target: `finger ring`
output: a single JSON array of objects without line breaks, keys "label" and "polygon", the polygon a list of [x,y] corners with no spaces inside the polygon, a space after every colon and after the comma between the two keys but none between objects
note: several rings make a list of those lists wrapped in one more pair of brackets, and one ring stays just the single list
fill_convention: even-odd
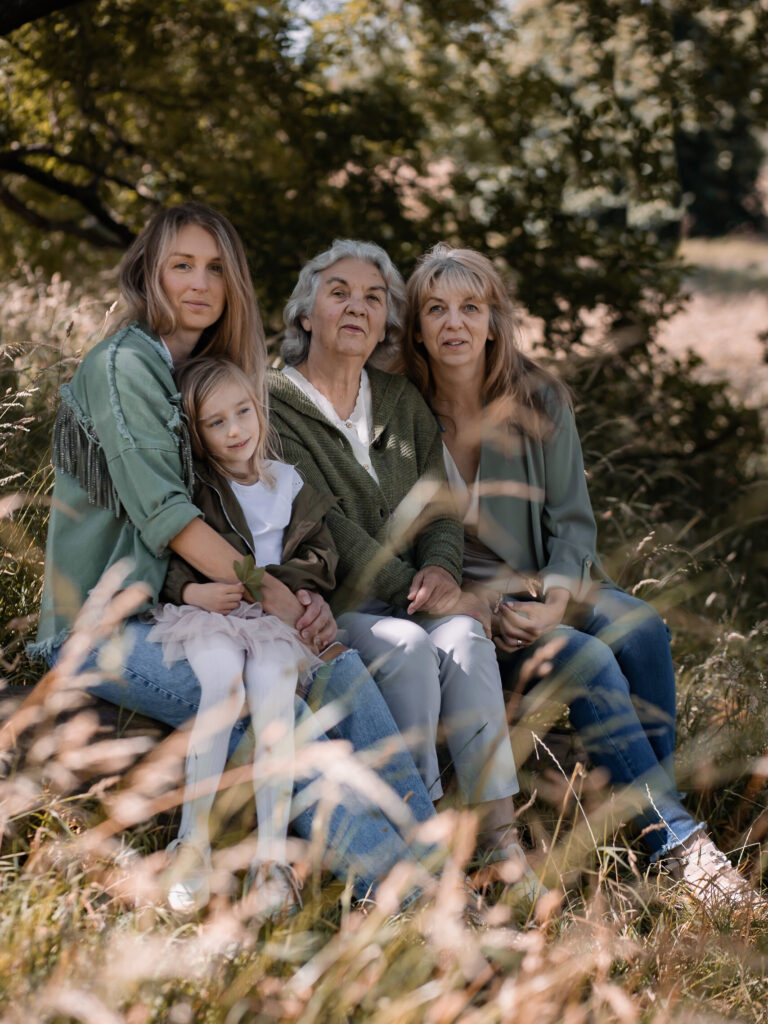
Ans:
[{"label": "finger ring", "polygon": [[517,638],[515,642],[517,646],[522,646],[523,642],[522,639]]}]

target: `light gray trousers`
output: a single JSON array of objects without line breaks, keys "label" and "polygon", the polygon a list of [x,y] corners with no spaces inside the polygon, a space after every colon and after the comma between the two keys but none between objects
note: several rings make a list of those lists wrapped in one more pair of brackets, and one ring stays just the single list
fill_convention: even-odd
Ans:
[{"label": "light gray trousers", "polygon": [[495,647],[476,620],[463,614],[435,619],[425,615],[409,616],[401,609],[379,603],[340,616],[337,624],[347,632],[349,645],[356,648],[375,680],[405,740],[433,801],[443,794],[436,747],[439,724],[442,729],[455,771],[462,799],[471,805],[516,794],[519,788],[508,728]]}]

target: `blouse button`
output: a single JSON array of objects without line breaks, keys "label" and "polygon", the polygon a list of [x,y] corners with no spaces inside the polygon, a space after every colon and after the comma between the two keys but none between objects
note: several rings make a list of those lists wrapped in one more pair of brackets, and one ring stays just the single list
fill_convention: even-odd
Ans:
[{"label": "blouse button", "polygon": [[351,421],[347,421],[345,425],[348,429],[352,429],[353,425]]}]

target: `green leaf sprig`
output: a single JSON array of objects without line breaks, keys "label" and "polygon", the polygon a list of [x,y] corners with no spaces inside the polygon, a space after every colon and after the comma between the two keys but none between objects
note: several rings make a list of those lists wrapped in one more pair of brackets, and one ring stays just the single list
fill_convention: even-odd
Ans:
[{"label": "green leaf sprig", "polygon": [[249,554],[240,561],[234,560],[233,567],[238,579],[245,587],[256,602],[260,602],[264,599],[260,588],[265,571],[265,567],[256,567],[253,555]]}]

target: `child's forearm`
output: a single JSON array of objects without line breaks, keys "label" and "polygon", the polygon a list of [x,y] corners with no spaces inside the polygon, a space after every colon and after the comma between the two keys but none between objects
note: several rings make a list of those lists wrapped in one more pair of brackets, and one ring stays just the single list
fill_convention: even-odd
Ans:
[{"label": "child's forearm", "polygon": [[267,613],[274,615],[291,626],[295,626],[303,611],[303,605],[285,584],[270,574],[265,572],[261,582],[262,600],[262,606]]},{"label": "child's forearm", "polygon": [[[213,582],[239,584],[234,568],[234,561],[242,561],[242,554],[225,540],[201,519],[194,519],[168,544],[173,551]],[[269,573],[265,573],[261,584],[264,611],[275,616],[294,627],[304,608],[290,589]],[[245,600],[251,599],[246,595]]]},{"label": "child's forearm", "polygon": [[243,599],[243,593],[244,589],[241,584],[217,583],[200,583],[193,582],[185,584],[181,592],[182,603],[225,615],[235,610]]}]

